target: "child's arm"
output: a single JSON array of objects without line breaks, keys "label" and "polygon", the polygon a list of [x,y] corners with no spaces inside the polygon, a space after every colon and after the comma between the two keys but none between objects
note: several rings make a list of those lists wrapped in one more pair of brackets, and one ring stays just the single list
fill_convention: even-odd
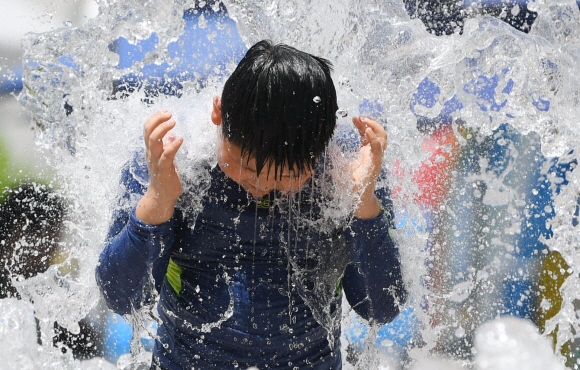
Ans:
[{"label": "child's arm", "polygon": [[392,238],[389,229],[392,224],[392,203],[390,199],[388,189],[378,189],[376,193],[381,204],[384,208],[377,217],[370,219],[355,218],[345,234],[347,242],[354,251],[355,260],[346,267],[342,280],[342,284],[347,299],[355,311],[362,317],[380,324],[392,321],[400,311],[401,306],[405,303],[407,296],[402,277],[399,251]]},{"label": "child's arm", "polygon": [[353,122],[361,135],[361,146],[359,159],[352,166],[352,172],[353,180],[357,185],[354,190],[356,193],[360,194],[360,202],[354,213],[354,216],[361,219],[370,219],[378,216],[381,211],[381,205],[375,194],[376,183],[382,169],[383,153],[387,146],[387,135],[385,130],[379,123],[372,119],[361,116],[359,117],[353,117]]},{"label": "child's arm", "polygon": [[[147,151],[146,155],[147,165],[141,160],[135,160],[123,170],[121,185],[124,186],[123,202],[129,202],[132,197],[141,197],[138,206],[129,212],[121,207],[117,210],[96,270],[96,278],[108,306],[119,314],[127,314],[152,301],[154,289],[159,291],[170,257],[170,248],[174,240],[173,201],[169,200],[180,195],[181,187],[173,162],[173,158],[181,143],[181,139],[174,140],[164,148],[161,139],[174,126],[174,122],[168,121],[172,114],[165,112],[158,112],[149,118],[144,127],[144,134]],[[149,182],[147,189],[134,176]]]},{"label": "child's arm", "polygon": [[166,111],[161,111],[151,116],[144,125],[144,139],[146,147],[146,155],[149,179],[148,189],[137,206],[136,217],[145,223],[151,225],[158,225],[170,220],[173,214],[175,202],[182,192],[182,188],[179,176],[174,163],[174,158],[183,141],[182,137],[175,138],[169,135],[168,144],[164,145],[163,139],[166,135],[175,125],[175,121],[170,113]]},{"label": "child's arm", "polygon": [[387,145],[387,135],[383,127],[376,121],[365,117],[354,117],[353,121],[361,136],[360,158],[352,166],[352,175],[357,187],[353,190],[361,194],[360,202],[354,213],[355,218],[346,234],[347,241],[355,252],[356,260],[346,268],[342,281],[346,297],[357,313],[366,319],[381,323],[389,322],[399,313],[400,307],[406,300],[407,294],[403,284],[398,250],[389,233],[392,215],[392,205],[387,188],[376,191],[375,187],[382,170],[383,153]]},{"label": "child's arm", "polygon": [[147,225],[139,220],[133,211],[129,214],[118,215],[114,224],[126,223],[116,235],[116,229],[112,229],[99,258],[99,262],[96,269],[96,279],[108,307],[120,315],[129,314],[143,306],[154,302],[155,291],[159,292],[170,258],[170,248],[174,240],[174,225],[172,221],[159,225]]}]

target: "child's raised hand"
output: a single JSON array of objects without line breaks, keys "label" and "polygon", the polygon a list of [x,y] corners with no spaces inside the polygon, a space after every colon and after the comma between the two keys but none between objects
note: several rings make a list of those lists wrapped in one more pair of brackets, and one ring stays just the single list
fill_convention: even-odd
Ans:
[{"label": "child's raised hand", "polygon": [[356,217],[366,219],[376,217],[381,212],[381,205],[374,193],[377,180],[381,172],[384,152],[387,146],[387,134],[383,127],[376,121],[367,117],[359,116],[361,117],[353,117],[353,122],[359,132],[361,139],[361,147],[358,158],[351,166],[352,174],[355,185],[354,191],[361,196],[361,201],[354,213]]},{"label": "child's raised hand", "polygon": [[149,177],[149,185],[146,193],[139,203],[136,212],[137,218],[146,223],[154,225],[168,221],[173,215],[175,201],[181,194],[182,188],[178,172],[174,162],[175,156],[183,141],[183,137],[175,137],[170,130],[177,124],[169,112],[163,110],[152,115],[146,122],[144,126],[144,139],[146,147],[146,155]]}]

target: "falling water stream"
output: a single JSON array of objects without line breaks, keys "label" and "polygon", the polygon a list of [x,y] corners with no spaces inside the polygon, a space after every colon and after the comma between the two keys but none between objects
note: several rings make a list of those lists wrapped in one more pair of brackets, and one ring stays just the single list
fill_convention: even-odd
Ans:
[{"label": "falling water stream", "polygon": [[[580,183],[577,154],[580,150],[577,122],[580,100],[580,10],[574,1],[529,1],[526,10],[538,14],[527,34],[496,17],[479,14],[477,1],[467,8],[470,16],[461,21],[461,32],[438,36],[428,32],[419,15],[411,16],[402,0],[247,1],[227,0],[223,4],[189,0],[161,1],[99,0],[99,14],[81,27],[66,26],[43,34],[28,34],[23,41],[24,89],[19,99],[31,117],[39,153],[45,153],[55,174],[54,185],[69,204],[60,248],[63,261],[31,279],[12,278],[23,301],[0,301],[4,318],[0,323],[0,333],[18,332],[0,352],[20,368],[87,368],[69,353],[51,346],[55,322],[75,333],[82,318],[99,315],[100,294],[93,274],[117,199],[121,169],[142,147],[142,125],[149,115],[162,108],[175,113],[177,133],[186,139],[176,160],[185,188],[179,207],[196,216],[210,176],[201,163],[215,164],[216,129],[209,119],[213,101],[248,45],[267,38],[332,60],[340,109],[339,132],[349,138],[350,117],[361,114],[375,117],[387,130],[389,143],[383,164],[388,177],[378,186],[392,189],[397,228],[392,230],[401,254],[405,283],[411,297],[391,327],[368,327],[344,304],[342,317],[334,318],[321,306],[312,308],[317,319],[330,328],[342,321],[344,369],[403,368],[550,369],[575,368],[574,340],[580,331],[578,234],[575,230]],[[203,39],[195,41],[212,51],[206,60],[184,72],[177,69],[187,47],[180,38],[187,26],[183,12],[192,10]],[[548,317],[556,298],[542,295],[542,259],[556,252],[564,263],[553,274],[567,276],[561,287],[561,310]],[[337,226],[349,215],[352,195],[329,189],[335,194],[322,213]],[[157,47],[127,66],[113,46],[121,40],[135,47],[154,35]],[[147,357],[142,347],[134,346],[133,353],[117,366],[131,368]],[[138,312],[128,319],[136,328],[151,320],[150,312]],[[502,316],[517,316],[542,321],[543,337],[527,321]],[[308,226],[308,214],[298,213],[294,231]],[[288,264],[293,266],[291,231],[288,227]],[[34,333],[34,316],[38,319],[42,345],[38,345]],[[523,11],[516,3],[506,3],[505,12]],[[148,80],[144,77],[153,68],[158,77]],[[554,338],[555,352],[550,351],[548,333]],[[130,209],[138,198],[119,205]],[[332,156],[339,144],[334,143],[328,151]],[[312,305],[330,303],[323,297]]]}]

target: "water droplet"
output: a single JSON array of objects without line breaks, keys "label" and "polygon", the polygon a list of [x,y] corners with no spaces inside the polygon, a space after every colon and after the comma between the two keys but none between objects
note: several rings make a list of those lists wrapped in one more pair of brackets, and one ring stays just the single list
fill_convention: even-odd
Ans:
[{"label": "water droplet", "polygon": [[208,23],[206,19],[203,14],[201,14],[198,19],[198,25],[200,29],[206,28]]},{"label": "water droplet", "polygon": [[336,112],[336,114],[342,117],[343,117],[343,118],[348,116],[348,111],[345,109],[338,109]]},{"label": "water droplet", "polygon": [[68,27],[72,26],[72,22],[68,20],[64,22],[63,21],[63,26]]},{"label": "water droplet", "polygon": [[315,96],[313,99],[313,102],[318,104],[319,103],[321,102],[321,98],[319,96]]}]

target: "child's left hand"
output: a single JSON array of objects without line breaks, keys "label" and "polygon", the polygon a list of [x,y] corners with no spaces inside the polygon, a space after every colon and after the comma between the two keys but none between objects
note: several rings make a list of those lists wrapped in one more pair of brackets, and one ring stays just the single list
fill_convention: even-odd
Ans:
[{"label": "child's left hand", "polygon": [[353,191],[360,196],[360,202],[354,213],[355,217],[363,219],[368,219],[373,218],[379,215],[381,211],[381,205],[374,192],[377,180],[381,172],[384,152],[387,146],[387,134],[383,127],[376,121],[367,117],[359,116],[361,117],[353,117],[353,122],[361,136],[361,148],[357,159],[351,165],[351,172],[355,185]]}]

